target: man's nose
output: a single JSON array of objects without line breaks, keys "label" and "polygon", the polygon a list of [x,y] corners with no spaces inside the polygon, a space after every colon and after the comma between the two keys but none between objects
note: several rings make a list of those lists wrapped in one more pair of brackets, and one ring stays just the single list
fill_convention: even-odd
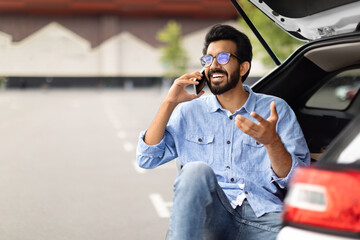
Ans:
[{"label": "man's nose", "polygon": [[218,62],[216,57],[214,57],[211,65],[210,66],[210,70],[213,69],[217,69],[221,66],[220,65]]}]

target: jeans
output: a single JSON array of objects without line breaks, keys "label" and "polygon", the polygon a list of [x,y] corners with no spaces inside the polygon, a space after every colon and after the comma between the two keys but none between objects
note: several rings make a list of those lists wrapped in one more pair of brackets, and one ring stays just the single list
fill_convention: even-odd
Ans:
[{"label": "jeans", "polygon": [[218,185],[216,177],[212,169],[206,164],[202,162],[193,162],[185,165],[178,175],[174,185],[174,191],[173,207],[170,221],[169,236],[170,240],[202,240],[224,240],[228,239],[235,240],[256,240],[263,239],[270,240],[275,239],[281,227],[281,212],[269,213],[257,218],[247,200],[243,202],[242,206],[233,209],[221,187]]}]

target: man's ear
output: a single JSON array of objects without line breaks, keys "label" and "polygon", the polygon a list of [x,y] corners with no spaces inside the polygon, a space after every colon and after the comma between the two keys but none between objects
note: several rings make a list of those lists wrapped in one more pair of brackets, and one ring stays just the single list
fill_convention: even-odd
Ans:
[{"label": "man's ear", "polygon": [[247,61],[245,61],[241,63],[240,66],[240,76],[243,76],[244,75],[249,71],[250,67],[250,63]]}]

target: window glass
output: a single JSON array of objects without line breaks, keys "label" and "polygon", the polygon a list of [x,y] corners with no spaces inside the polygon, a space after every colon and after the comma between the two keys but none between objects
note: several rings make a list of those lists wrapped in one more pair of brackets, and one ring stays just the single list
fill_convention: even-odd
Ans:
[{"label": "window glass", "polygon": [[347,108],[356,94],[359,90],[360,86],[360,69],[354,69],[352,70],[348,70],[341,73],[332,78],[311,97],[306,104],[306,107],[319,108],[339,110],[343,110]]},{"label": "window glass", "polygon": [[360,143],[360,134],[358,134],[353,140],[344,150],[340,155],[337,161],[338,163],[347,164],[356,163],[354,162],[360,161],[360,147],[359,149]]}]

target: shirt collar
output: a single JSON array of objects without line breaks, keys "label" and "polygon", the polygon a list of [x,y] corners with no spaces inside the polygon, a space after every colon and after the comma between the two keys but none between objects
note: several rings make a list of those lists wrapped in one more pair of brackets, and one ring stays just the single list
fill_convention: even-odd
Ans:
[{"label": "shirt collar", "polygon": [[[245,85],[243,85],[245,91],[249,93],[249,96],[247,100],[243,106],[238,110],[235,112],[238,112],[242,110],[243,108],[249,113],[253,112],[255,108],[256,99],[256,95],[249,86]],[[215,95],[211,95],[208,100],[209,112],[215,112],[220,109],[220,110],[224,110],[218,101]]]},{"label": "shirt collar", "polygon": [[208,100],[209,112],[215,112],[220,109],[222,109],[222,107],[218,101],[216,97],[216,95],[211,95]]}]

